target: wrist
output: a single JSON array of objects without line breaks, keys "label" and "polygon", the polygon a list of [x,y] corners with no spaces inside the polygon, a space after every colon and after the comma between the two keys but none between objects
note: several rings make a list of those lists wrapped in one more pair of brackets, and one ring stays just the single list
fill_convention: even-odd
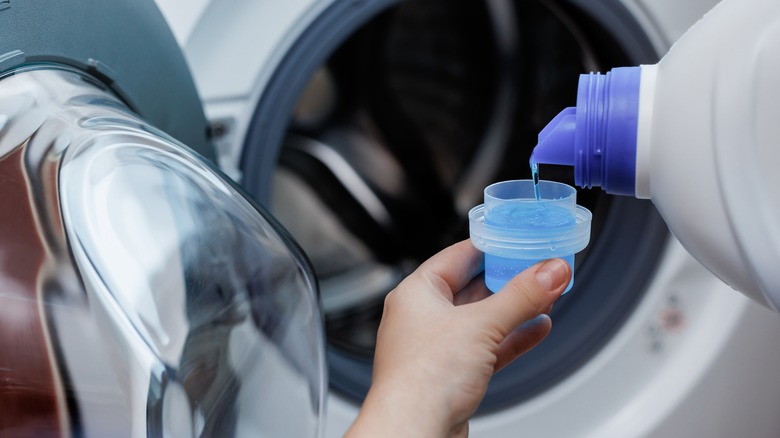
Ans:
[{"label": "wrist", "polygon": [[409,384],[405,387],[374,385],[369,392],[361,409],[358,417],[346,436],[354,438],[363,436],[378,437],[441,437],[448,436],[450,431],[453,426],[444,408],[447,405],[430,393]]}]

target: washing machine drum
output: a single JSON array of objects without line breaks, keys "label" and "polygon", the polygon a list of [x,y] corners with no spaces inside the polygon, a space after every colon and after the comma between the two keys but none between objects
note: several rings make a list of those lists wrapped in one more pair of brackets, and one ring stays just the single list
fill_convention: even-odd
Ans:
[{"label": "washing machine drum", "polygon": [[[274,220],[217,171],[203,155],[210,156],[205,119],[182,55],[153,2],[136,0],[106,2],[98,0],[49,4],[41,1],[0,2],[0,344],[0,436],[312,436],[318,432],[325,391],[323,333],[311,271],[301,253]],[[201,154],[178,142],[185,141]]]}]

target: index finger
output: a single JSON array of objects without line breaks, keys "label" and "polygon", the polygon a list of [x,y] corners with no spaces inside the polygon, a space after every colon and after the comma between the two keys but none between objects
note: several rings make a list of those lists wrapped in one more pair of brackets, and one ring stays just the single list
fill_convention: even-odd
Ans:
[{"label": "index finger", "polygon": [[418,275],[434,282],[444,282],[453,295],[462,289],[476,276],[484,269],[484,260],[483,255],[468,239],[452,245],[439,252],[420,265],[413,275]]}]

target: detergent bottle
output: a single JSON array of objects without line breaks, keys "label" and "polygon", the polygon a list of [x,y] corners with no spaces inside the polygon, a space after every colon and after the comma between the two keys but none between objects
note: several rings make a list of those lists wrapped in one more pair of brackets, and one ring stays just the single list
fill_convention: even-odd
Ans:
[{"label": "detergent bottle", "polygon": [[767,307],[780,311],[780,0],[724,0],[692,27],[657,64],[613,69],[605,74],[580,75],[576,107],[566,108],[541,131],[530,163],[574,166],[575,184],[585,188],[600,187],[608,193],[651,199],[675,236],[693,256],[727,284]]}]

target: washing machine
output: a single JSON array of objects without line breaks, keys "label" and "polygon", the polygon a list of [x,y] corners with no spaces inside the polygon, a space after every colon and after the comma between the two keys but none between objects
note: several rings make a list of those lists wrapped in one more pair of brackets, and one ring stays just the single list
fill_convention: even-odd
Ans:
[{"label": "washing machine", "polygon": [[216,167],[208,123],[180,48],[153,0],[86,0],[63,2],[0,0],[0,437],[315,436],[319,433],[326,392],[324,336],[314,277],[305,256],[278,223]]},{"label": "washing machine", "polygon": [[[219,167],[268,208],[287,227],[312,261],[321,289],[320,300],[326,323],[329,390],[325,437],[339,437],[354,419],[370,384],[373,348],[384,295],[425,258],[449,243],[466,237],[466,211],[481,200],[481,190],[492,181],[528,177],[528,158],[539,130],[562,108],[574,104],[578,73],[657,61],[684,31],[716,4],[717,0],[407,0],[200,0],[194,1],[158,0],[190,64],[212,130]],[[576,260],[577,286],[552,309],[553,331],[543,343],[495,376],[471,425],[471,436],[629,437],[780,436],[780,381],[774,374],[780,363],[780,318],[725,286],[690,257],[670,233],[650,203],[581,189],[577,198],[594,213],[592,243]],[[552,167],[541,170],[543,178],[572,182],[569,171]]]}]

